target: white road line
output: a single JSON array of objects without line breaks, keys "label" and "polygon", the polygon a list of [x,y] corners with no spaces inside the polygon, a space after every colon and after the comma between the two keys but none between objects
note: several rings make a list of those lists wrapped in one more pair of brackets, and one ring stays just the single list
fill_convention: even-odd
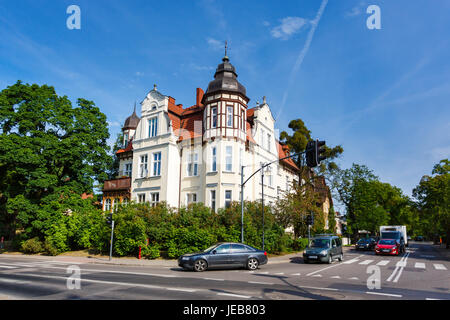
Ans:
[{"label": "white road line", "polygon": [[442,264],[433,264],[434,268],[437,270],[447,270],[447,268]]},{"label": "white road line", "polygon": [[360,260],[355,258],[344,262],[342,263],[346,264],[351,264],[359,261]]},{"label": "white road line", "polygon": [[224,279],[209,278],[202,278],[205,280],[221,281],[224,281]]},{"label": "white road line", "polygon": [[258,274],[268,274],[270,272],[261,272]]},{"label": "white road line", "polygon": [[248,283],[255,284],[260,284],[269,285],[273,285],[274,283],[261,282],[253,281],[248,281]]},{"label": "white road line", "polygon": [[353,278],[349,278],[349,280],[359,280],[359,278],[355,277],[351,277]]},{"label": "white road line", "polygon": [[275,275],[284,275],[284,273],[282,272],[280,273],[275,273]]},{"label": "white road line", "polygon": [[314,275],[311,277],[322,277],[322,275],[318,274]]},{"label": "white road line", "polygon": [[0,265],[0,268],[13,269],[17,268],[18,267],[10,266],[6,266]]},{"label": "white road line", "polygon": [[408,256],[409,258],[410,253],[407,253],[404,262],[403,260],[403,264],[400,268],[398,273],[396,277],[393,281],[395,283],[397,283],[403,271],[404,267],[406,267]]},{"label": "white road line", "polygon": [[375,260],[366,260],[359,263],[361,265],[367,265],[373,262]]},{"label": "white road line", "polygon": [[14,280],[8,279],[0,279],[0,282],[12,283],[17,284],[25,284],[30,282],[28,281]]},{"label": "white road line", "polygon": [[397,261],[396,267],[393,272],[386,281],[389,282],[391,281],[393,277],[394,277],[401,266],[403,262],[403,261],[408,254],[409,256],[409,253],[407,253],[403,256],[402,257],[401,259],[398,263]]},{"label": "white road line", "polygon": [[401,298],[403,296],[401,295],[396,294],[392,294],[377,292],[372,292],[368,291],[367,293],[366,291],[366,294],[379,295],[387,296],[392,297],[397,297]]},{"label": "white road line", "polygon": [[198,290],[195,289],[183,288],[166,288],[167,290],[174,291],[190,292],[194,292]]},{"label": "white road line", "polygon": [[387,260],[383,260],[379,262],[375,265],[381,266],[385,266],[391,261]]},{"label": "white road line", "polygon": [[331,288],[326,288],[314,287],[304,286],[300,286],[297,288],[311,289],[320,290],[335,291],[339,291],[339,289]]},{"label": "white road line", "polygon": [[298,273],[294,273],[294,274],[291,275],[293,276],[300,276],[302,274]]},{"label": "white road line", "polygon": [[330,278],[337,279],[341,279],[341,277],[339,276],[333,276]]},{"label": "white road line", "polygon": [[426,269],[425,264],[426,263],[422,263],[416,262],[415,264],[415,268]]},{"label": "white road line", "polygon": [[226,296],[235,297],[248,299],[252,297],[251,296],[247,296],[234,294],[226,293],[217,293],[217,295]]},{"label": "white road line", "polygon": [[429,298],[424,299],[427,300],[441,300],[443,299]]},{"label": "white road line", "polygon": [[[337,264],[324,268],[317,270],[306,275],[306,276],[310,276],[316,273],[332,268],[343,265],[341,264]],[[351,261],[351,260],[347,261],[342,263],[345,264],[353,263],[349,261]],[[358,261],[360,260],[355,258],[353,262],[357,261]],[[357,257],[359,257],[363,256],[361,255],[359,256]]]}]

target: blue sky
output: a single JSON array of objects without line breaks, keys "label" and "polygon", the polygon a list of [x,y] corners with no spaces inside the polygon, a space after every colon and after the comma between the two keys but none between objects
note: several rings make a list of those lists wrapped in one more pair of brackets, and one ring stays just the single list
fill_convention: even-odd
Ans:
[{"label": "blue sky", "polygon": [[[178,103],[188,106],[195,104],[195,88],[200,87],[205,90],[223,56],[223,42],[228,39],[230,60],[237,69],[240,82],[246,86],[251,108],[265,96],[277,119],[277,127],[285,131],[291,119],[302,118],[315,137],[327,141],[328,145],[343,145],[345,152],[339,164],[346,169],[353,163],[366,164],[384,181],[400,187],[409,196],[423,174],[430,174],[433,165],[450,154],[450,42],[450,2],[445,0],[384,1],[376,0],[328,0],[278,1],[221,1],[209,0],[187,1],[47,1],[10,1],[0,0],[0,90],[18,81],[53,85],[59,94],[68,96],[74,102],[78,96],[93,100],[108,117],[112,142],[126,117],[132,112],[134,101],[140,102],[155,83],[163,94],[173,96]],[[66,8],[73,3],[81,8],[81,30],[68,30]],[[378,5],[381,10],[381,30],[369,30],[366,25],[368,5]]]}]

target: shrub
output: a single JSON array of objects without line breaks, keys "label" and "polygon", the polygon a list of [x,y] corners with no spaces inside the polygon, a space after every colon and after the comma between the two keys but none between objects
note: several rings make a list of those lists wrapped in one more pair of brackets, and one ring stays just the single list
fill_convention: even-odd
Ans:
[{"label": "shrub", "polygon": [[54,247],[50,241],[46,239],[44,243],[43,250],[43,252],[47,255],[54,256],[58,255],[58,250]]},{"label": "shrub", "polygon": [[154,244],[147,246],[143,246],[141,250],[141,254],[144,258],[149,259],[155,259],[159,257],[160,257],[160,250],[158,245]]},{"label": "shrub", "polygon": [[41,242],[38,237],[36,237],[31,239],[30,239],[23,242],[21,246],[22,253],[23,252],[29,254],[35,254],[40,253],[43,251],[43,247]]},{"label": "shrub", "polygon": [[298,251],[302,251],[303,250],[308,246],[308,239],[306,238],[301,238],[293,240],[293,248]]}]

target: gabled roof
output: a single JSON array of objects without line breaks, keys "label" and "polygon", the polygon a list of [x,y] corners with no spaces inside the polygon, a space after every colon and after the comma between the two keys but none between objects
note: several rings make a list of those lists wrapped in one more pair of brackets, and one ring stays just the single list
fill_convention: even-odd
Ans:
[{"label": "gabled roof", "polygon": [[[280,159],[289,156],[289,147],[286,145],[276,140],[278,150],[279,158]],[[281,161],[281,162],[291,168],[292,170],[296,171],[300,170],[299,169],[295,163],[292,158],[288,158]]]}]

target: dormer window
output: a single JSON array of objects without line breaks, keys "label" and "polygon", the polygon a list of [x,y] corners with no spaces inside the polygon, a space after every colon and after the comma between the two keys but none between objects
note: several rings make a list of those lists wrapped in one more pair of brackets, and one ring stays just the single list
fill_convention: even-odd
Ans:
[{"label": "dormer window", "polygon": [[128,133],[125,133],[124,135],[123,144],[125,148],[129,145],[128,144],[129,137]]}]

